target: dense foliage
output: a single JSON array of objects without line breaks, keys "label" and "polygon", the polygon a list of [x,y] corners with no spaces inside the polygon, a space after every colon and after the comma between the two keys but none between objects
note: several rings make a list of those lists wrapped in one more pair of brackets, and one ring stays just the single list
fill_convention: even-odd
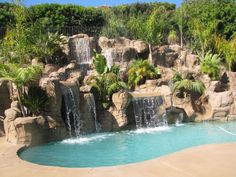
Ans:
[{"label": "dense foliage", "polygon": [[128,74],[128,82],[131,88],[136,87],[137,85],[145,83],[146,80],[149,79],[156,79],[160,77],[160,70],[153,65],[148,62],[148,60],[144,60],[140,59],[132,62],[129,67]]},{"label": "dense foliage", "polygon": [[177,92],[180,97],[186,97],[190,95],[191,96],[196,93],[200,94],[201,96],[204,93],[205,89],[205,88],[204,84],[200,81],[196,79],[192,76],[183,77],[181,73],[176,72],[175,75],[172,80],[174,83],[173,88],[173,92],[175,93]]},{"label": "dense foliage", "polygon": [[128,88],[126,84],[122,81],[121,80],[119,76],[119,68],[118,66],[114,66],[110,69],[107,67],[106,60],[102,55],[95,52],[94,55],[94,59],[93,63],[98,75],[96,76],[90,76],[87,80],[87,84],[91,86],[99,96],[99,100],[102,104],[103,108],[108,108],[111,104],[112,100],[112,95],[117,92],[121,90],[126,89]]},{"label": "dense foliage", "polygon": [[220,77],[220,64],[221,60],[219,56],[219,55],[216,54],[212,54],[209,50],[205,56],[205,57],[200,60],[200,69],[202,73],[207,74],[208,74],[211,79],[214,80],[218,80]]},{"label": "dense foliage", "polygon": [[34,116],[39,115],[42,110],[42,109],[46,104],[48,100],[48,97],[46,91],[39,87],[35,86],[30,86],[27,92],[23,93],[23,95],[21,97],[21,101],[24,106],[27,107],[30,113],[30,114]]}]

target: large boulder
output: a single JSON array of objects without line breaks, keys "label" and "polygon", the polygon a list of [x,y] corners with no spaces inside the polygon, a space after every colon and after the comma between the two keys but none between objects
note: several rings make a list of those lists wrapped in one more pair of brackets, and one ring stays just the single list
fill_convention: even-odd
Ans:
[{"label": "large boulder", "polygon": [[0,80],[0,101],[1,99],[0,104],[0,116],[4,116],[4,111],[9,108],[10,108],[11,101],[10,97],[9,88],[8,90],[9,84],[9,82],[5,80]]},{"label": "large boulder", "polygon": [[231,111],[231,107],[233,107],[234,101],[233,95],[232,91],[227,91],[225,92],[209,92],[209,102],[212,107],[212,110],[211,114],[210,119],[217,120],[227,120],[227,118],[229,114]]},{"label": "large boulder", "polygon": [[112,101],[117,110],[121,110],[121,111],[125,112],[128,107],[130,103],[132,98],[131,94],[130,94],[127,92],[118,92],[114,94],[113,93],[112,100]]},{"label": "large boulder", "polygon": [[103,131],[115,131],[120,130],[126,127],[128,123],[128,118],[126,114],[121,111],[116,109],[116,107],[111,107],[107,110],[103,110],[99,112],[99,122],[101,123],[101,127]]},{"label": "large boulder", "polygon": [[198,63],[198,59],[197,55],[191,54],[187,54],[185,63],[186,67],[187,67],[191,69],[195,68]]},{"label": "large boulder", "polygon": [[109,67],[110,67],[115,64],[120,66],[122,70],[126,70],[127,66],[128,66],[128,62],[135,58],[139,57],[146,58],[148,57],[148,46],[145,42],[137,40],[130,40],[126,38],[123,37],[115,39],[109,39],[106,37],[100,37],[98,41],[98,44],[101,49],[101,52],[105,57],[107,61]]},{"label": "large boulder", "polygon": [[[15,144],[35,145],[48,142],[52,140],[59,140],[63,138],[61,133],[64,131],[53,125],[54,124],[51,117],[44,116],[39,116],[37,117],[19,117],[14,120],[9,122],[5,125],[6,137],[7,142]],[[65,133],[63,133],[64,138],[65,137]]]},{"label": "large boulder", "polygon": [[103,109],[98,112],[98,117],[100,124],[101,122],[101,127],[103,131],[113,131],[120,130],[126,127],[130,121],[129,122],[130,117],[128,117],[129,106],[131,102],[132,98],[132,96],[127,92],[120,92],[113,94],[112,99],[114,105],[113,105],[107,110],[105,110]]}]

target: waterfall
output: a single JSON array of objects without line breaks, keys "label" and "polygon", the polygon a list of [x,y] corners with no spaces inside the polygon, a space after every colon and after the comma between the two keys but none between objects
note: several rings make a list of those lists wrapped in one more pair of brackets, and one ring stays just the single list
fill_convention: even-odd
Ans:
[{"label": "waterfall", "polygon": [[81,126],[80,115],[78,109],[78,102],[75,100],[77,100],[77,96],[76,96],[71,88],[66,86],[63,86],[62,89],[62,94],[64,99],[65,107],[65,111],[66,115],[65,120],[70,136],[78,136],[80,133]]},{"label": "waterfall", "polygon": [[74,40],[72,45],[74,56],[76,59],[79,65],[80,64],[90,64],[92,63],[92,59],[91,48],[90,40],[86,38],[79,38],[76,40]]},{"label": "waterfall", "polygon": [[181,113],[177,116],[175,124],[177,125],[175,126],[179,126],[182,125],[183,119],[184,119],[184,115],[185,114]]},{"label": "waterfall", "polygon": [[113,57],[114,53],[113,55],[113,49],[112,48],[105,50],[104,55],[104,57],[105,57],[108,68],[109,68],[110,70],[113,65],[113,61],[114,55]]},{"label": "waterfall", "polygon": [[96,132],[96,133],[101,132],[101,126],[97,119],[96,109],[96,105],[95,100],[93,95],[92,94],[89,98],[89,102],[88,102],[90,109],[89,111],[92,115],[94,119],[94,124]]},{"label": "waterfall", "polygon": [[156,96],[158,97],[144,97],[134,98],[133,103],[135,120],[136,122],[136,128],[147,127],[152,127],[163,126],[167,125],[167,121],[166,112],[163,106],[163,100],[161,96]]}]

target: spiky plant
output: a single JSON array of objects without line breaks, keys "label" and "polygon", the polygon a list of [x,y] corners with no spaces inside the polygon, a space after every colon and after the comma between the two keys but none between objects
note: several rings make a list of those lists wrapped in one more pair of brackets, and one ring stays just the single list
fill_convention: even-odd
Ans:
[{"label": "spiky plant", "polygon": [[219,56],[220,55],[214,54],[213,54],[209,51],[208,51],[203,59],[200,60],[200,69],[202,73],[209,75],[209,77],[213,80],[218,80],[220,76],[220,64],[221,60]]},{"label": "spiky plant", "polygon": [[155,79],[159,77],[160,77],[160,70],[153,65],[151,64],[146,60],[138,59],[140,60],[137,60],[133,61],[129,67],[128,74],[128,82],[131,87],[135,87],[140,84],[144,83],[147,79]]}]

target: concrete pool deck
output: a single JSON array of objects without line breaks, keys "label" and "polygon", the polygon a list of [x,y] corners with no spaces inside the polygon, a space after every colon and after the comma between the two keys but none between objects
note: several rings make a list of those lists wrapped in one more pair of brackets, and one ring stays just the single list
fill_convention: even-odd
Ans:
[{"label": "concrete pool deck", "polygon": [[0,176],[3,177],[236,177],[236,143],[231,143],[207,145],[186,149],[166,156],[151,160],[127,165],[110,167],[90,168],[67,168],[43,166],[26,162],[17,157],[17,150],[22,146],[17,146],[6,143],[3,138],[0,138]]}]

